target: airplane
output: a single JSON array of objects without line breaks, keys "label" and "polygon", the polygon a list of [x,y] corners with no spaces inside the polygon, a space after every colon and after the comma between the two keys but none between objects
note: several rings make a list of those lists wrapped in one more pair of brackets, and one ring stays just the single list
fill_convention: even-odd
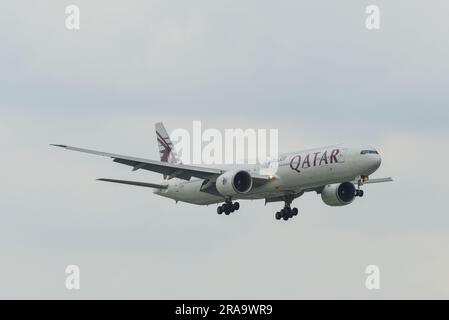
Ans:
[{"label": "airplane", "polygon": [[198,205],[222,204],[217,207],[217,213],[227,215],[240,209],[240,203],[234,200],[250,200],[265,199],[265,204],[273,202],[284,202],[284,207],[274,215],[277,220],[288,220],[298,215],[298,209],[291,207],[292,202],[306,192],[315,192],[320,195],[323,202],[330,207],[350,205],[357,197],[364,197],[363,185],[393,181],[391,177],[372,179],[368,178],[381,166],[381,157],[376,149],[370,148],[352,148],[341,145],[337,145],[281,154],[278,158],[270,161],[276,161],[277,167],[275,174],[261,174],[261,170],[273,164],[269,162],[255,165],[235,165],[229,168],[217,168],[188,165],[182,163],[162,122],[155,124],[156,135],[160,156],[160,161],[146,159],[56,144],[51,145],[69,150],[112,158],[114,162],[131,166],[133,171],[146,170],[163,174],[163,181],[159,184],[143,182],[102,178],[96,180],[107,182],[153,188],[154,194],[182,202]]}]

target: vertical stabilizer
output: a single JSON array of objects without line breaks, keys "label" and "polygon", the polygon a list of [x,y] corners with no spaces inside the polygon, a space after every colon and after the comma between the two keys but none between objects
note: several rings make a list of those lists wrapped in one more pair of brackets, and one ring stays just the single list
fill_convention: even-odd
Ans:
[{"label": "vertical stabilizer", "polygon": [[177,155],[172,142],[162,122],[160,122],[155,124],[156,137],[157,139],[160,156],[161,161],[176,164],[180,164],[182,163]]}]

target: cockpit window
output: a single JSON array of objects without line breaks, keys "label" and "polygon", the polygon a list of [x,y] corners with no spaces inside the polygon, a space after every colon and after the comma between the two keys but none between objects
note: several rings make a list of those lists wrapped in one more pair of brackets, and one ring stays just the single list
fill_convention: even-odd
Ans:
[{"label": "cockpit window", "polygon": [[377,154],[379,153],[375,150],[362,150],[361,153],[362,155],[367,154]]}]

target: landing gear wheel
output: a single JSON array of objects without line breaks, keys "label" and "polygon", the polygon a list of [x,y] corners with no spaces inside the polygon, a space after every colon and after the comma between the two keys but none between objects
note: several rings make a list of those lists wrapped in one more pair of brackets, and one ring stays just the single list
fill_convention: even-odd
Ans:
[{"label": "landing gear wheel", "polygon": [[231,201],[227,200],[226,202],[217,208],[217,213],[221,215],[223,213],[225,213],[225,215],[228,215],[233,212],[239,210],[240,206],[241,205],[237,202],[233,203]]},{"label": "landing gear wheel", "polygon": [[291,212],[292,216],[297,216],[298,212],[298,209],[297,208],[293,208],[292,210],[292,214]]},{"label": "landing gear wheel", "polygon": [[363,190],[359,190],[359,197],[363,197],[364,195],[364,191]]},{"label": "landing gear wheel", "polygon": [[296,208],[291,208],[291,204],[294,198],[287,198],[286,196],[285,201],[285,207],[275,214],[275,218],[278,220],[282,219],[285,221],[298,215],[298,209]]}]

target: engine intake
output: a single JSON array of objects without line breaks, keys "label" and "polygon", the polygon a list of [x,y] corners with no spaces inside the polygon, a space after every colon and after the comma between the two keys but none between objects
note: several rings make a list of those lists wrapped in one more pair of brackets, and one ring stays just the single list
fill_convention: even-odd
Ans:
[{"label": "engine intake", "polygon": [[216,187],[219,193],[225,196],[231,196],[239,194],[243,194],[249,192],[252,188],[252,179],[250,174],[246,171],[228,171],[218,177],[216,181]]},{"label": "engine intake", "polygon": [[355,198],[356,189],[354,184],[350,182],[343,182],[345,183],[338,184],[328,185],[323,188],[321,195],[322,199],[324,203],[330,206],[342,206],[347,205],[353,202]]}]

